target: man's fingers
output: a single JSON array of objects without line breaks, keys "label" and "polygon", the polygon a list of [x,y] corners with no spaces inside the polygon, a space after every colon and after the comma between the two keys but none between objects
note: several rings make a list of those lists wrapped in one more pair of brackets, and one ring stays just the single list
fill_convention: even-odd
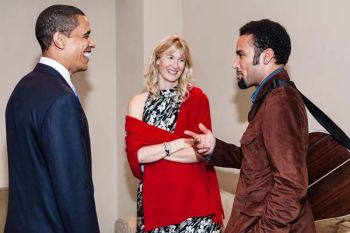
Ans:
[{"label": "man's fingers", "polygon": [[204,155],[202,154],[206,155],[207,154],[209,150],[206,148],[202,148],[204,149],[198,149],[197,151],[198,153]]},{"label": "man's fingers", "polygon": [[190,136],[194,138],[196,138],[198,135],[195,133],[191,131],[187,130],[185,130],[184,133],[185,134]]},{"label": "man's fingers", "polygon": [[[205,127],[201,122],[199,125],[199,129],[205,134],[211,133],[211,131]],[[194,138],[196,138],[200,136],[200,134],[197,134],[189,130],[185,130],[184,133],[185,134],[190,136]]]},{"label": "man's fingers", "polygon": [[196,145],[200,143],[201,142],[199,138],[194,138],[193,140],[193,144]]},{"label": "man's fingers", "polygon": [[199,128],[203,133],[207,134],[211,132],[210,130],[205,127],[202,123],[199,124]]},{"label": "man's fingers", "polygon": [[186,144],[192,145],[193,143],[193,139],[187,138],[184,139],[184,140]]}]

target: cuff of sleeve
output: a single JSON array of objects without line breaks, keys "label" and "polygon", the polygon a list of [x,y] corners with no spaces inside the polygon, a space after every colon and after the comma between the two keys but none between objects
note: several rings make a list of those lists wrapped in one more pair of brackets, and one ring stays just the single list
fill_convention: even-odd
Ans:
[{"label": "cuff of sleeve", "polygon": [[204,158],[208,164],[210,162],[213,156],[212,154],[207,154],[209,155],[205,155]]}]

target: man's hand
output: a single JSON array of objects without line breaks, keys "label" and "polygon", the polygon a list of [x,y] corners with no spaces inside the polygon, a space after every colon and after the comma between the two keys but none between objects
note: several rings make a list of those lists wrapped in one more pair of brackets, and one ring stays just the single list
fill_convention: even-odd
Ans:
[{"label": "man's hand", "polygon": [[202,155],[208,155],[212,153],[214,149],[216,141],[216,140],[212,132],[208,129],[201,123],[199,125],[199,129],[204,133],[202,134],[197,134],[191,131],[187,130],[184,133],[187,135],[191,136],[193,139],[194,148],[196,149],[197,153],[201,154]]}]

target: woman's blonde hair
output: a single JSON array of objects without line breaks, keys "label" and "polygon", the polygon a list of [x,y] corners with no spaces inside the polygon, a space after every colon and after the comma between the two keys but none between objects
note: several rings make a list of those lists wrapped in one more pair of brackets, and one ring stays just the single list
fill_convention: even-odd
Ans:
[{"label": "woman's blonde hair", "polygon": [[177,87],[177,94],[179,99],[183,100],[187,97],[189,89],[193,86],[192,81],[192,67],[193,65],[191,55],[186,41],[181,37],[176,35],[172,35],[164,38],[156,45],[154,49],[148,65],[145,72],[144,77],[144,82],[146,90],[151,98],[155,99],[155,98],[159,97],[160,91],[158,84],[158,76],[159,72],[158,70],[157,61],[165,51],[172,47],[180,50],[183,54],[185,61],[185,67],[179,79]]}]

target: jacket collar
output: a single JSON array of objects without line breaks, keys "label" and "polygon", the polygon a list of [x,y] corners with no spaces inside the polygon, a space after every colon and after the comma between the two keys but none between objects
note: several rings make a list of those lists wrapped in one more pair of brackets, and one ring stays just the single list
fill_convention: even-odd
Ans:
[{"label": "jacket collar", "polygon": [[249,112],[248,117],[248,121],[250,121],[253,119],[257,112],[259,108],[263,102],[265,98],[271,90],[270,86],[274,80],[281,80],[290,81],[289,75],[288,74],[286,70],[284,70],[276,74],[264,83],[260,90],[250,111]]},{"label": "jacket collar", "polygon": [[266,95],[269,91],[269,88],[273,80],[283,80],[290,81],[289,75],[288,74],[286,70],[282,70],[284,71],[279,72],[272,77],[264,83],[259,92],[256,98],[256,103],[262,100]]},{"label": "jacket collar", "polygon": [[74,95],[74,92],[71,87],[64,78],[58,71],[51,67],[47,65],[41,63],[37,63],[33,71],[36,72],[42,72],[47,74],[51,76],[51,78],[54,78],[68,87],[72,92]]}]

